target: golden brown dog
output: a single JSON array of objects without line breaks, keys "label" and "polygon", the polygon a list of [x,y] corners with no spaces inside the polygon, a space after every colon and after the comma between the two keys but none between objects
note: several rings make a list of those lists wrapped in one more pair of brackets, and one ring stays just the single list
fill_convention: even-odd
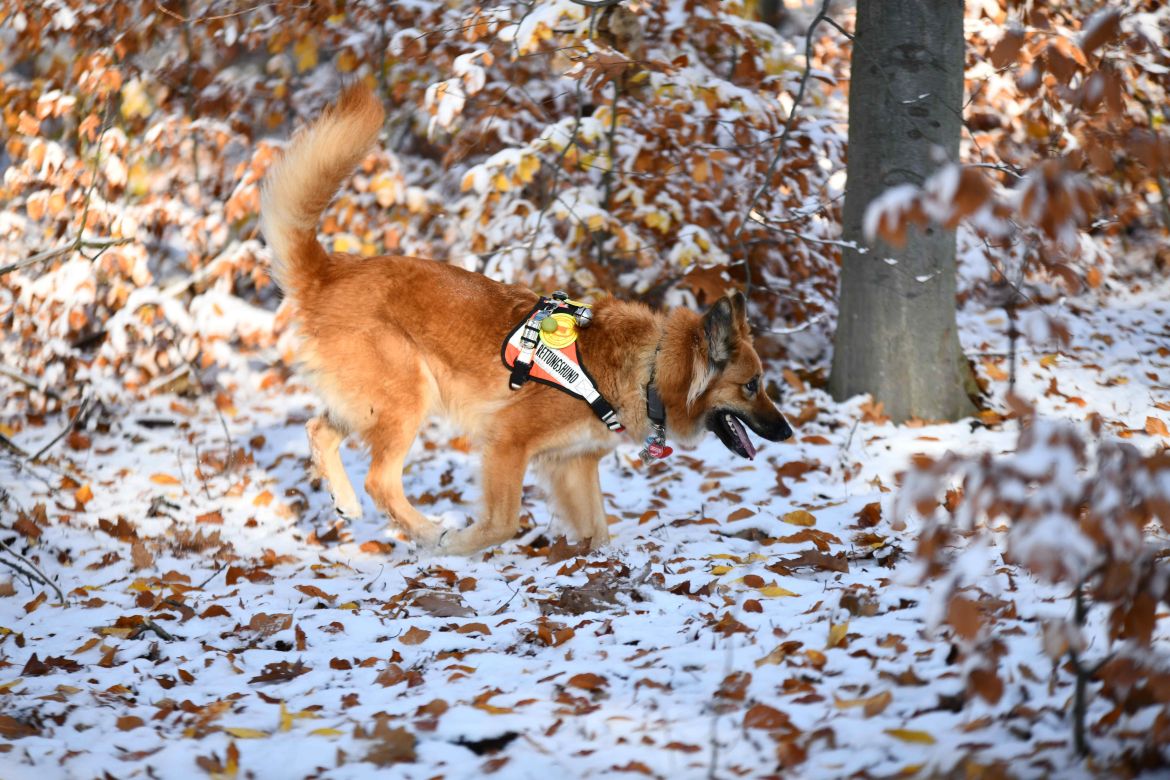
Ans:
[{"label": "golden brown dog", "polygon": [[[274,254],[273,275],[294,306],[303,372],[325,402],[326,411],[307,425],[315,467],[328,484],[339,513],[351,518],[360,514],[360,504],[342,467],[338,449],[346,434],[357,433],[370,449],[372,461],[365,487],[370,496],[413,540],[449,553],[467,554],[512,538],[518,530],[522,483],[530,462],[545,467],[556,510],[577,537],[599,547],[610,539],[598,476],[598,459],[620,442],[583,401],[531,381],[516,392],[508,388],[509,371],[500,363],[501,342],[534,307],[539,296],[524,287],[503,284],[444,263],[399,256],[368,258],[326,252],[317,240],[317,223],[334,194],[376,140],[385,118],[380,101],[361,84],[346,89],[339,102],[295,138],[265,180],[262,207],[263,232]],[[666,411],[666,435],[678,442],[691,445],[710,429],[734,452],[750,458],[755,451],[740,421],[766,439],[776,441],[792,435],[787,422],[763,390],[760,360],[753,347],[742,294],[718,300],[704,315],[684,309],[659,314],[640,304],[604,299],[595,304],[592,325],[581,332],[578,343],[597,386],[636,441],[648,435],[647,386],[652,374]],[[440,528],[411,505],[401,485],[404,459],[425,417],[435,411],[453,419],[482,450],[482,515],[468,528],[440,535]]]}]

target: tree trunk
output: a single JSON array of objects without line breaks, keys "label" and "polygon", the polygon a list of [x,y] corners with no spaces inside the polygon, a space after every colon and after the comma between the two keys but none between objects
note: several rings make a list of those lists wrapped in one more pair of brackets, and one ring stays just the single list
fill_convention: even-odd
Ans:
[{"label": "tree trunk", "polygon": [[[932,224],[924,229],[910,227],[905,247],[896,248],[875,239],[866,252],[845,249],[840,285],[839,316],[829,389],[838,401],[860,393],[871,393],[897,423],[911,417],[954,420],[975,411],[968,395],[974,381],[959,344],[956,322],[956,241],[954,232]],[[852,53],[849,110],[848,182],[844,211],[844,239],[866,247],[862,224],[867,205],[888,188],[905,183],[920,185],[942,162],[957,161],[961,127],[964,57],[963,0],[858,0],[856,34]]]}]

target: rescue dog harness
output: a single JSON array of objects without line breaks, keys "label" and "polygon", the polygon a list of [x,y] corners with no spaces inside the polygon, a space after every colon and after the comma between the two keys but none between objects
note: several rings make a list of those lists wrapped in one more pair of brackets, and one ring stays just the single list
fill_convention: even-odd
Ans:
[{"label": "rescue dog harness", "polygon": [[[595,415],[612,431],[619,433],[625,431],[614,408],[598,391],[595,382],[584,365],[577,341],[579,331],[592,323],[592,305],[570,300],[565,292],[558,291],[549,297],[541,297],[534,308],[506,337],[501,348],[501,361],[510,370],[509,387],[518,391],[527,381],[531,380],[556,388],[588,403]],[[647,389],[647,414],[651,424],[651,432],[640,455],[647,462],[665,457],[673,451],[665,443],[665,409],[654,382],[653,371]]]}]

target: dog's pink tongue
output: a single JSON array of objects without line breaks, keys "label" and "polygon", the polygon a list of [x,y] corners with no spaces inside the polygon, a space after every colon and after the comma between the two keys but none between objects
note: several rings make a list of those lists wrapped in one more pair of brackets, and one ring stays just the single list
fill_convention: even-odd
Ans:
[{"label": "dog's pink tongue", "polygon": [[754,459],[757,451],[740,420],[734,417],[729,415],[730,421],[734,432],[744,449],[748,454],[749,459]]}]

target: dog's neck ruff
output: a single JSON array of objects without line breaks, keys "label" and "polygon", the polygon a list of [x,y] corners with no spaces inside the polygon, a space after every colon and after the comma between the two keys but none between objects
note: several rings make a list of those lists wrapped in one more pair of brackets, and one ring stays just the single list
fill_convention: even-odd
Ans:
[{"label": "dog's neck ruff", "polygon": [[577,342],[578,331],[591,323],[592,313],[589,305],[569,300],[566,294],[558,291],[550,297],[541,297],[529,315],[516,326],[505,339],[501,349],[501,357],[505,366],[511,369],[509,385],[512,390],[518,390],[530,379],[556,388],[585,401],[600,420],[613,432],[625,431],[612,405],[601,395],[583,363]]}]

